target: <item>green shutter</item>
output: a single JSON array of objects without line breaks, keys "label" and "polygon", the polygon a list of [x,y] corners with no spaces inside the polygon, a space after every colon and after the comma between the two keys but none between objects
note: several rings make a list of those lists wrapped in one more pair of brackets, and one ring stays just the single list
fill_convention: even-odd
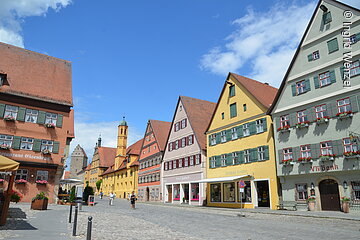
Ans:
[{"label": "green shutter", "polygon": [[256,134],[256,122],[251,122],[250,121],[249,126],[250,135]]},{"label": "green shutter", "polygon": [[267,119],[266,118],[262,118],[263,124],[263,128],[265,133],[267,130]]},{"label": "green shutter", "polygon": [[251,162],[257,161],[258,159],[258,153],[257,148],[252,148],[254,149],[250,149],[250,158]]},{"label": "green shutter", "polygon": [[228,153],[230,154],[225,154],[227,155],[226,158],[226,166],[230,166],[233,165],[232,153]]},{"label": "green shutter", "polygon": [[269,148],[266,144],[266,146],[263,146],[265,150],[265,160],[269,160]]},{"label": "green shutter", "polygon": [[243,136],[243,126],[241,125],[237,127],[237,132],[238,138],[244,137]]},{"label": "green shutter", "polygon": [[40,124],[44,124],[45,122],[46,114],[47,113],[43,111],[39,111],[37,119],[37,123]]},{"label": "green shutter", "polygon": [[56,127],[62,127],[63,120],[63,116],[64,115],[58,114],[57,118]]},{"label": "green shutter", "polygon": [[336,81],[335,71],[333,70],[329,71],[329,72],[331,83],[335,83]]},{"label": "green shutter", "polygon": [[230,105],[230,118],[236,117],[237,116],[237,112],[236,103],[234,103]]},{"label": "green shutter", "polygon": [[327,42],[329,54],[334,52],[338,50],[339,50],[339,48],[337,38],[336,38],[334,39],[333,39]]},{"label": "green shutter", "polygon": [[296,84],[292,84],[291,86],[292,90],[292,96],[296,96],[297,95],[296,92]]},{"label": "green shutter", "polygon": [[310,81],[311,80],[307,79],[305,81],[305,87],[306,91],[310,91],[311,89],[310,85]]},{"label": "green shutter", "polygon": [[41,149],[41,139],[34,139],[33,150],[34,151],[39,152]]},{"label": "green shutter", "polygon": [[5,104],[0,103],[0,117],[3,118],[4,116],[5,108]]},{"label": "green shutter", "polygon": [[19,108],[17,116],[17,120],[20,121],[25,121],[25,116],[26,108],[20,107]]},{"label": "green shutter", "polygon": [[319,80],[318,76],[314,76],[314,83],[315,89],[319,88],[320,86]]},{"label": "green shutter", "polygon": [[54,141],[53,146],[52,153],[59,153],[59,142],[58,141]]},{"label": "green shutter", "polygon": [[215,134],[216,138],[216,144],[222,143],[221,142],[221,137],[220,132]]},{"label": "green shutter", "polygon": [[345,80],[343,79],[345,79],[344,75],[344,71],[345,67],[343,65],[341,68],[340,66],[341,79]]},{"label": "green shutter", "polygon": [[15,136],[13,137],[12,148],[15,149],[20,149],[20,147],[21,137],[17,136]]},{"label": "green shutter", "polygon": [[222,166],[221,165],[221,156],[219,155],[220,156],[215,156],[216,162],[215,166],[218,167]]},{"label": "green shutter", "polygon": [[351,109],[353,113],[354,111],[354,113],[359,111],[359,109],[357,97],[356,95],[352,96],[350,98]]},{"label": "green shutter", "polygon": [[211,146],[212,146],[211,143],[211,135],[209,135],[208,138],[208,145]]},{"label": "green shutter", "polygon": [[308,60],[309,62],[313,60],[313,54],[312,53],[307,56],[308,58]]},{"label": "green shutter", "polygon": [[227,129],[229,130],[226,130],[226,141],[231,141],[232,140],[231,133],[231,129]]},{"label": "green shutter", "polygon": [[360,33],[355,34],[356,36],[356,38],[355,43],[359,41],[360,41]]},{"label": "green shutter", "polygon": [[323,15],[323,23],[326,24],[331,22],[332,21],[331,12],[325,12]]},{"label": "green shutter", "polygon": [[244,151],[239,151],[238,154],[238,163],[242,164],[243,162],[244,164]]}]

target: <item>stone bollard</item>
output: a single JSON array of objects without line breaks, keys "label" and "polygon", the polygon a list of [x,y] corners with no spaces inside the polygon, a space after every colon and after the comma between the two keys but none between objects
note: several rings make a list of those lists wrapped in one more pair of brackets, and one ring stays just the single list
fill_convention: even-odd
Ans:
[{"label": "stone bollard", "polygon": [[91,240],[92,223],[92,218],[90,215],[88,218],[87,236],[86,240]]},{"label": "stone bollard", "polygon": [[77,204],[75,207],[75,210],[74,220],[73,229],[73,236],[76,236],[76,232],[77,222],[78,208]]}]

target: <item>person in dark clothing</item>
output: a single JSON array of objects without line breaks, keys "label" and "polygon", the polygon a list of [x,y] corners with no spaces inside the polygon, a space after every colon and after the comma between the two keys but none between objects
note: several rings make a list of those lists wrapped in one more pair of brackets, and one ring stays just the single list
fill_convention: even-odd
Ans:
[{"label": "person in dark clothing", "polygon": [[137,199],[134,191],[133,191],[130,197],[130,201],[132,209],[135,209],[135,202]]}]

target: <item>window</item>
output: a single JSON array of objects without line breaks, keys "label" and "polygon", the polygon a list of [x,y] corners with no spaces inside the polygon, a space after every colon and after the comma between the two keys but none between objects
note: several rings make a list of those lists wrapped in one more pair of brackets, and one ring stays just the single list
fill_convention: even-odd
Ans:
[{"label": "window", "polygon": [[187,120],[185,119],[184,118],[181,122],[181,129],[185,128],[187,125]]},{"label": "window", "polygon": [[194,135],[190,135],[189,137],[188,135],[188,144],[191,145],[193,144],[194,140]]},{"label": "window", "polygon": [[221,134],[221,143],[227,142],[226,141],[226,131],[221,131],[220,136]]},{"label": "window", "polygon": [[194,164],[194,156],[191,156],[189,157],[190,161],[190,166],[193,166]]},{"label": "window", "polygon": [[344,150],[345,154],[347,152],[357,152],[358,150],[357,144],[355,141],[354,143],[350,141],[350,138],[347,138],[343,139]]},{"label": "window", "polygon": [[338,113],[344,113],[350,111],[351,111],[351,107],[349,98],[345,98],[345,99],[338,100],[337,103]]},{"label": "window", "polygon": [[246,112],[247,110],[247,105],[245,104],[243,104],[243,111]]},{"label": "window", "polygon": [[316,114],[316,118],[319,119],[323,118],[328,117],[327,113],[327,109],[326,104],[324,104],[322,105],[316,106],[315,109]]},{"label": "window", "polygon": [[12,146],[13,136],[5,135],[0,135],[0,145],[5,147],[10,148]]},{"label": "window", "polygon": [[177,160],[174,160],[172,161],[173,169],[176,169],[177,168],[178,162]]},{"label": "window", "polygon": [[180,124],[178,121],[176,124],[175,122],[174,131],[176,132],[180,130]]},{"label": "window", "polygon": [[215,168],[216,166],[216,158],[214,157],[210,157],[210,164],[211,168]]},{"label": "window", "polygon": [[237,129],[236,128],[232,128],[231,131],[231,139],[233,140],[238,138],[237,131],[236,132]]},{"label": "window", "polygon": [[323,15],[323,21],[324,25],[330,23],[332,21],[331,12],[325,12]]},{"label": "window", "polygon": [[172,151],[173,149],[173,143],[172,142],[168,144],[169,151]]},{"label": "window", "polygon": [[265,131],[264,130],[263,124],[264,124],[262,119],[258,119],[260,120],[256,120],[256,131],[257,133],[261,133]]},{"label": "window", "polygon": [[249,163],[250,161],[250,150],[248,149],[246,150],[244,150],[244,159],[245,163]]},{"label": "window", "polygon": [[216,145],[216,134],[212,134],[210,137],[210,141],[211,145]]},{"label": "window", "polygon": [[184,166],[187,167],[189,166],[189,157],[185,157],[185,162]]},{"label": "window", "polygon": [[288,126],[290,126],[289,115],[283,115],[285,116],[281,116],[280,119],[280,127],[282,128]]},{"label": "window", "polygon": [[175,150],[179,148],[179,141],[177,139],[175,142]]},{"label": "window", "polygon": [[234,103],[230,105],[230,118],[236,117],[237,115],[236,103]]},{"label": "window", "polygon": [[46,113],[45,124],[52,124],[56,125],[57,119],[57,114],[50,113]]},{"label": "window", "polygon": [[296,192],[297,192],[296,196],[296,200],[307,200],[308,196],[307,191],[307,184],[296,184]]},{"label": "window", "polygon": [[235,96],[235,85],[231,85],[229,88],[229,97],[231,97]]},{"label": "window", "polygon": [[24,150],[32,150],[33,146],[33,141],[35,140],[31,138],[27,138],[23,137],[21,139],[21,143],[20,148]]},{"label": "window", "polygon": [[305,80],[301,81],[296,83],[296,91],[297,95],[301,94],[306,92]]},{"label": "window", "polygon": [[328,53],[330,54],[338,50],[339,50],[339,48],[337,38],[335,38],[327,42],[328,48]]},{"label": "window", "polygon": [[15,180],[21,180],[19,179],[27,180],[28,176],[28,170],[26,169],[18,169],[16,173]]},{"label": "window", "polygon": [[193,200],[198,201],[199,199],[199,183],[194,183],[192,184],[191,185],[191,200]]},{"label": "window", "polygon": [[222,154],[224,155],[221,155],[221,166],[226,166],[226,154]]},{"label": "window", "polygon": [[238,162],[238,152],[233,152],[232,155],[233,165],[236,165]]},{"label": "window", "polygon": [[319,51],[316,51],[312,53],[312,56],[313,60],[316,60],[320,58],[320,56]]},{"label": "window", "polygon": [[332,144],[331,141],[326,141],[328,142],[324,142],[320,143],[320,151],[322,156],[331,155],[333,154]]},{"label": "window", "polygon": [[354,44],[358,41],[357,34],[353,34],[355,35],[351,35],[349,39],[350,43],[353,44]]},{"label": "window", "polygon": [[331,84],[330,74],[329,71],[324,73],[323,73],[319,75],[319,80],[321,88],[323,86],[325,86]]},{"label": "window", "polygon": [[38,110],[26,109],[25,123],[26,122],[36,123],[37,121],[38,114]]},{"label": "window", "polygon": [[310,158],[311,156],[311,152],[310,145],[304,145],[300,146],[300,152],[301,158]]},{"label": "window", "polygon": [[16,106],[6,105],[4,116],[4,118],[11,118],[16,119],[18,111],[18,107]]},{"label": "window", "polygon": [[52,152],[53,148],[53,141],[46,140],[42,140],[41,143],[41,151],[48,150],[51,152]]},{"label": "window", "polygon": [[351,182],[352,190],[352,200],[360,200],[360,181],[353,181]]},{"label": "window", "polygon": [[211,194],[210,201],[213,202],[221,202],[221,183],[216,183],[218,184],[210,184],[210,196]]},{"label": "window", "polygon": [[223,195],[224,202],[235,202],[235,183],[233,182],[229,183],[224,183],[223,186],[223,191],[224,197]]},{"label": "window", "polygon": [[[241,199],[243,203],[251,203],[252,199],[251,198],[251,186],[250,181],[244,181],[245,182],[244,193],[240,195],[242,195],[242,199]],[[240,202],[240,198],[239,196],[239,200]]]},{"label": "window", "polygon": [[169,163],[169,170],[172,170],[173,168],[173,162],[171,161],[167,162]]},{"label": "window", "polygon": [[170,163],[166,162],[164,164],[164,170],[168,170],[169,166],[169,164]]},{"label": "window", "polygon": [[284,159],[282,160],[289,161],[293,160],[293,157],[292,148],[286,148],[288,149],[283,149],[283,150]]},{"label": "window", "polygon": [[0,74],[0,87],[3,85],[8,85],[7,79],[7,75],[5,74]]},{"label": "window", "polygon": [[221,118],[224,119],[224,112],[221,113]]},{"label": "window", "polygon": [[352,62],[350,66],[350,77],[352,77],[360,74],[360,61],[354,61],[356,62]]},{"label": "window", "polygon": [[298,123],[302,123],[307,122],[307,118],[306,111],[304,110],[297,112],[297,119]]},{"label": "window", "polygon": [[186,138],[182,138],[181,141],[181,147],[185,147],[186,145]]},{"label": "window", "polygon": [[198,153],[195,157],[195,164],[197,165],[201,163],[201,155],[199,154]]},{"label": "window", "polygon": [[243,136],[249,136],[250,134],[249,124],[247,123],[245,124],[243,124]]},{"label": "window", "polygon": [[48,181],[48,171],[37,171],[37,175],[36,180],[44,180]]},{"label": "window", "polygon": [[258,152],[258,160],[260,161],[265,160],[265,148],[263,147],[259,147],[257,148]]}]

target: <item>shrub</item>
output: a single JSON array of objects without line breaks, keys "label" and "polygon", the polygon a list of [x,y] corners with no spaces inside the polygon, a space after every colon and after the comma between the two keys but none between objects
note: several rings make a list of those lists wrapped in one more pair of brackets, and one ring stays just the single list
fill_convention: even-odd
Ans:
[{"label": "shrub", "polygon": [[87,185],[84,190],[83,195],[83,202],[84,200],[87,204],[88,200],[89,195],[93,195],[94,193],[94,191],[92,187],[90,187],[87,183]]},{"label": "shrub", "polygon": [[13,189],[10,193],[10,201],[13,202],[17,203],[18,202],[21,200],[22,196],[20,193],[14,190]]},{"label": "shrub", "polygon": [[32,197],[32,201],[37,200],[48,199],[48,197],[47,197],[45,192],[41,192],[38,194],[33,198]]},{"label": "shrub", "polygon": [[98,180],[96,183],[96,187],[99,192],[102,182],[102,179]]},{"label": "shrub", "polygon": [[76,198],[75,190],[75,186],[74,185],[71,189],[70,196],[69,198],[70,202],[75,202]]}]

